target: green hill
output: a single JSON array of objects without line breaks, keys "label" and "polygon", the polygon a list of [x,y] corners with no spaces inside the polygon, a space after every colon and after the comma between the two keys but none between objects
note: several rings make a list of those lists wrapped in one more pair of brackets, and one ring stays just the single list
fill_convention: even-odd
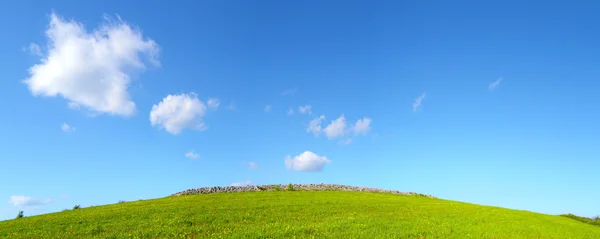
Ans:
[{"label": "green hill", "polygon": [[256,192],[221,193],[177,196],[85,208],[0,222],[0,238],[295,238],[488,238],[600,238],[600,227],[563,217],[463,203],[415,195],[406,195],[385,193],[335,191],[260,191]]}]

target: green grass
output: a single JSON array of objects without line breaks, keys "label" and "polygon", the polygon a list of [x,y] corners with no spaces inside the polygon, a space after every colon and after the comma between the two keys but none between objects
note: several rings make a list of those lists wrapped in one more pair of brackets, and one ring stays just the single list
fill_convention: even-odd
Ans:
[{"label": "green grass", "polygon": [[597,226],[600,226],[600,216],[593,218],[582,217],[571,214],[563,214],[565,215],[561,215],[561,216],[573,219],[586,223]]},{"label": "green grass", "polygon": [[565,217],[483,206],[424,197],[360,192],[321,191],[283,191],[208,194],[183,196],[114,204],[67,211],[0,222],[0,238],[201,238],[205,237],[216,238],[489,238],[600,238],[600,227],[595,226]]}]

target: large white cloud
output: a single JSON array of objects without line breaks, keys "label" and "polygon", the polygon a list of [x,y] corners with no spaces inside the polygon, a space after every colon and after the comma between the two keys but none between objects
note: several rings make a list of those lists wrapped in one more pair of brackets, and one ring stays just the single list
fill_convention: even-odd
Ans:
[{"label": "large white cloud", "polygon": [[40,199],[28,196],[11,196],[9,202],[13,205],[17,207],[29,207],[40,206],[52,202],[52,200],[50,199]]},{"label": "large white cloud", "polygon": [[47,41],[46,45],[47,55],[37,49],[35,53],[41,55],[41,62],[29,68],[30,77],[24,80],[30,91],[35,96],[48,96],[53,97],[60,96],[66,99],[71,107],[78,106],[100,113],[106,113],[114,115],[129,116],[134,114],[136,110],[136,105],[130,98],[128,87],[131,81],[130,76],[131,70],[147,68],[145,62],[141,60],[140,56],[145,56],[152,65],[159,65],[157,58],[159,50],[158,46],[153,40],[144,38],[139,30],[133,28],[119,18],[114,20],[105,15],[105,22],[89,33],[82,24],[73,20],[65,20],[53,13],[50,17],[50,23],[46,31]]},{"label": "large white cloud", "polygon": [[328,159],[324,156],[320,156],[310,151],[306,151],[301,154],[293,158],[290,156],[285,157],[285,164],[287,169],[290,170],[309,172],[323,171],[325,165],[331,163],[332,161]]},{"label": "large white cloud", "polygon": [[202,119],[206,112],[207,106],[197,98],[197,96],[194,92],[189,94],[169,95],[162,100],[159,104],[153,105],[150,116],[151,125],[163,128],[168,132],[174,135],[179,134],[183,129],[188,128],[194,130],[205,130],[206,127]]}]

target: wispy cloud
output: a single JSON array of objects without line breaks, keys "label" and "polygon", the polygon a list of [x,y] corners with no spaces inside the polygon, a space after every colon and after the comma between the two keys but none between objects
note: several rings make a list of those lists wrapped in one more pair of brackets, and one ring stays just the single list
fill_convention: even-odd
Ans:
[{"label": "wispy cloud", "polygon": [[287,112],[287,115],[293,115],[294,114],[294,110],[291,108],[289,108]]},{"label": "wispy cloud", "polygon": [[340,141],[340,144],[345,145],[351,144],[352,142],[352,138],[347,138],[345,139]]},{"label": "wispy cloud", "polygon": [[283,96],[286,96],[295,94],[298,91],[295,89],[289,89],[284,91],[280,94]]},{"label": "wispy cloud", "polygon": [[247,186],[252,184],[253,183],[249,180],[245,180],[247,181],[239,182],[235,182],[230,185],[232,186]]},{"label": "wispy cloud", "polygon": [[79,110],[80,108],[80,106],[76,103],[72,102],[68,102],[68,108],[69,108],[73,110]]},{"label": "wispy cloud", "polygon": [[198,154],[191,151],[189,153],[188,151],[185,155],[186,158],[191,159],[195,159],[199,158],[199,155]]},{"label": "wispy cloud", "polygon": [[310,114],[308,115],[312,114],[312,106],[310,105],[306,105],[304,106],[300,106],[298,107],[298,111],[302,114]]},{"label": "wispy cloud", "polygon": [[40,199],[28,196],[11,196],[9,202],[11,204],[17,207],[32,207],[44,205],[52,202],[52,199]]},{"label": "wispy cloud", "polygon": [[64,132],[68,133],[71,132],[75,132],[76,130],[76,128],[66,123],[63,123],[61,126],[61,130]]},{"label": "wispy cloud", "polygon": [[42,57],[42,53],[41,49],[38,44],[32,43],[31,43],[27,49],[26,47],[26,51],[27,51],[31,54],[41,57]]},{"label": "wispy cloud", "polygon": [[310,133],[311,132],[316,136],[320,134],[322,130],[321,125],[322,121],[325,120],[325,116],[323,115],[320,116],[310,121],[306,131]]},{"label": "wispy cloud", "polygon": [[496,81],[495,81],[489,84],[489,90],[493,90],[500,85],[500,83],[503,81],[503,77],[498,78]]},{"label": "wispy cloud", "polygon": [[413,110],[414,112],[418,110],[417,109],[421,107],[422,102],[426,95],[427,94],[423,93],[415,99],[413,103]]},{"label": "wispy cloud", "polygon": [[227,109],[232,110],[236,110],[237,108],[233,101],[231,101],[229,105],[228,104]]},{"label": "wispy cloud", "polygon": [[207,106],[210,108],[214,109],[218,108],[220,104],[220,100],[216,98],[211,98],[207,100]]},{"label": "wispy cloud", "polygon": [[254,170],[258,168],[258,164],[254,162],[248,162],[248,170]]},{"label": "wispy cloud", "polygon": [[264,109],[265,112],[270,112],[272,110],[272,106],[270,105],[266,105]]}]

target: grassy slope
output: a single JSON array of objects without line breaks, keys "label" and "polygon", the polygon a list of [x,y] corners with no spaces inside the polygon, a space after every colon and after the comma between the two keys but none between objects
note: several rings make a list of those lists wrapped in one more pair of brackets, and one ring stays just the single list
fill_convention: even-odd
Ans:
[{"label": "grassy slope", "polygon": [[420,197],[376,193],[327,191],[318,192],[312,191],[276,192],[259,192],[229,193],[172,197],[87,208],[0,222],[0,238],[200,238],[204,237],[227,238],[320,238],[579,238],[600,238],[600,228],[568,218],[555,216]]}]

